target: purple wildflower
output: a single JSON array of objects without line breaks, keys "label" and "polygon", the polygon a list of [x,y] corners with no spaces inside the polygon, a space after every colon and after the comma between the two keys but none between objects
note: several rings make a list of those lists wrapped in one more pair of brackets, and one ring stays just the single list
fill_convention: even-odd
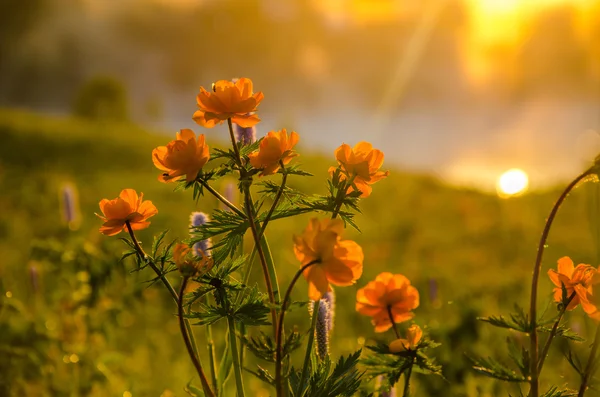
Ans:
[{"label": "purple wildflower", "polygon": [[69,184],[65,184],[61,189],[61,195],[60,195],[62,207],[62,212],[63,220],[68,226],[71,230],[76,230],[79,223],[79,219],[78,202],[76,189],[73,185]]},{"label": "purple wildflower", "polygon": [[253,144],[256,140],[256,129],[254,126],[249,128],[245,128],[238,125],[234,123],[234,129],[236,140],[242,144],[243,146]]},{"label": "purple wildflower", "polygon": [[[210,256],[211,254],[212,243],[210,237],[209,239],[201,240],[194,244],[193,248],[194,252],[197,256],[201,256],[203,252],[205,255]],[[208,215],[202,212],[193,212],[190,217],[190,228],[192,232],[195,228],[203,225],[210,221],[210,219]]]}]

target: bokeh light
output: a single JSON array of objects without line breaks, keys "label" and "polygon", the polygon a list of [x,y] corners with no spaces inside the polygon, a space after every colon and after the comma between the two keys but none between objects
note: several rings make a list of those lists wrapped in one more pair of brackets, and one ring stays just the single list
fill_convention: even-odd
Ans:
[{"label": "bokeh light", "polygon": [[501,196],[512,196],[520,194],[524,192],[527,188],[529,184],[529,179],[527,173],[520,169],[511,169],[503,173],[498,179],[497,186],[498,194]]}]

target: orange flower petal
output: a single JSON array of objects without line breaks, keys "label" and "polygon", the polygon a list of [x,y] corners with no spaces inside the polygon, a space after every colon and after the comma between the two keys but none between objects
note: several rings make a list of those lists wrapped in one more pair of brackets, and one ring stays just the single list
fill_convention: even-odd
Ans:
[{"label": "orange flower petal", "polygon": [[572,260],[568,257],[563,257],[558,260],[558,273],[562,274],[569,278],[569,279],[573,277],[572,276],[574,271],[574,264]]}]

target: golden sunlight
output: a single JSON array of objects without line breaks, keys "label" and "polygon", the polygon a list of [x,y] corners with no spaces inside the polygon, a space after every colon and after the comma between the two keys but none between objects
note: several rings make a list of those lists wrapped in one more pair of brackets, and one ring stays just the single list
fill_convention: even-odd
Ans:
[{"label": "golden sunlight", "polygon": [[527,174],[523,170],[519,169],[510,169],[502,174],[498,179],[497,184],[497,189],[498,193],[501,197],[505,197],[512,196],[522,193],[527,189],[529,183],[529,179]]}]

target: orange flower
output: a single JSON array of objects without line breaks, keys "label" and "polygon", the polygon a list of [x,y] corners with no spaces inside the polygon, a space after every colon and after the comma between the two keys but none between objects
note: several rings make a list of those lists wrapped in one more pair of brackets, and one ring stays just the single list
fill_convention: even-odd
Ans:
[{"label": "orange flower", "polygon": [[237,124],[242,127],[249,128],[257,124],[260,120],[253,112],[257,111],[257,108],[264,96],[262,92],[253,93],[253,84],[251,80],[246,78],[239,78],[235,82],[224,80],[219,80],[213,86],[213,92],[210,92],[201,87],[200,92],[197,97],[197,102],[199,109],[194,113],[193,118],[195,122],[204,127],[211,128],[230,118],[232,122]]},{"label": "orange flower", "polygon": [[[341,179],[354,178],[353,182],[362,193],[360,197],[367,197],[372,193],[372,188],[370,185],[388,176],[389,171],[383,172],[379,170],[383,163],[384,159],[384,154],[380,150],[374,149],[370,143],[362,141],[358,143],[352,148],[346,144],[342,144],[335,152],[335,156],[342,170]],[[331,167],[329,171],[331,175],[335,171],[336,167]],[[353,187],[349,187],[348,193],[354,191]]]},{"label": "orange flower", "polygon": [[364,256],[362,249],[356,242],[348,240],[342,240],[340,236],[343,230],[343,221],[336,219],[325,219],[320,221],[314,217],[309,223],[302,236],[294,236],[294,250],[296,257],[303,266],[313,261],[319,261],[302,272],[309,285],[308,295],[311,300],[319,300],[326,292],[331,291],[330,283],[339,286],[348,286],[353,284],[362,274]]},{"label": "orange flower", "polygon": [[150,223],[147,219],[157,214],[158,211],[151,201],[143,201],[143,192],[139,197],[135,190],[131,189],[124,189],[120,194],[118,198],[112,200],[104,199],[99,202],[99,206],[103,216],[95,214],[105,222],[99,230],[102,233],[109,236],[115,235],[126,229],[126,222],[129,222],[133,230],[140,230],[148,227]]},{"label": "orange flower", "polygon": [[184,276],[189,277],[199,276],[209,271],[212,267],[214,262],[210,257],[203,254],[202,252],[200,258],[196,255],[192,255],[192,248],[185,244],[180,243],[175,246],[173,254],[173,258],[178,269]]},{"label": "orange flower", "polygon": [[280,167],[280,160],[285,166],[289,163],[293,157],[299,156],[291,150],[297,144],[299,137],[297,133],[293,131],[288,136],[285,128],[279,131],[270,131],[265,138],[261,139],[259,150],[250,154],[249,157],[250,164],[257,169],[264,169],[259,176],[271,175],[276,173]]},{"label": "orange flower", "polygon": [[562,302],[562,286],[564,283],[568,298],[574,293],[576,294],[567,307],[567,310],[572,310],[577,307],[579,303],[583,304],[582,299],[586,301],[587,290],[591,283],[594,275],[598,272],[593,266],[585,264],[580,264],[575,267],[573,261],[568,257],[563,257],[558,260],[558,272],[553,269],[549,270],[548,274],[551,280],[555,284],[554,293],[554,300],[559,303]]},{"label": "orange flower", "polygon": [[191,182],[196,178],[198,173],[208,161],[210,157],[208,145],[205,144],[205,138],[203,134],[199,134],[197,142],[195,133],[189,129],[182,129],[176,135],[176,139],[168,143],[167,146],[161,146],[154,149],[152,153],[153,164],[159,169],[165,172],[160,175],[158,180],[162,182],[173,182],[185,175],[187,182]]},{"label": "orange flower", "polygon": [[418,325],[414,324],[408,328],[406,335],[406,339],[399,339],[395,340],[390,343],[389,348],[391,352],[397,353],[401,352],[405,350],[414,350],[420,341],[422,337],[423,333],[421,329]]},{"label": "orange flower", "polygon": [[384,332],[392,327],[392,323],[390,319],[390,311],[393,316],[394,322],[398,323],[410,320],[414,315],[411,311],[419,306],[419,294],[416,288],[412,286],[409,280],[404,276],[400,274],[394,274],[387,272],[383,272],[378,275],[375,280],[370,282],[363,288],[358,290],[357,295],[356,310],[360,313],[372,317],[372,323],[375,327],[375,332]]}]

